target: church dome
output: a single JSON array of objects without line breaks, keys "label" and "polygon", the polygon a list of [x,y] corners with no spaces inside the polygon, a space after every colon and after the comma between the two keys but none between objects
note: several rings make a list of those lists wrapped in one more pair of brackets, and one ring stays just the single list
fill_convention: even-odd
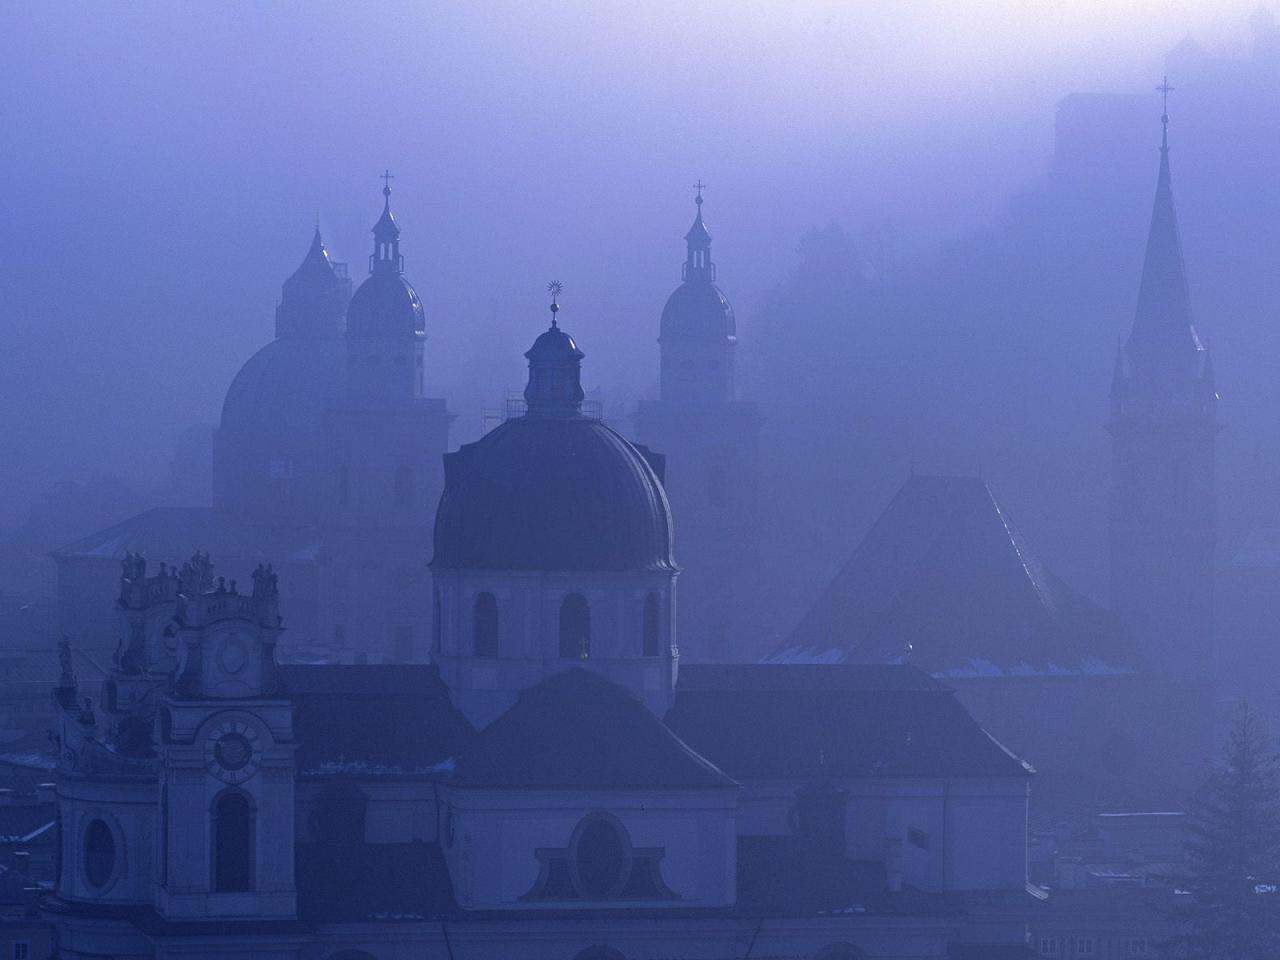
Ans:
[{"label": "church dome", "polygon": [[265,345],[246,362],[234,379],[226,395],[222,411],[221,429],[225,431],[265,433],[304,429],[318,432],[323,412],[341,392],[345,367],[345,354],[342,339],[332,338],[279,338]]},{"label": "church dome", "polygon": [[421,333],[425,332],[425,316],[421,300],[412,286],[402,275],[388,270],[371,274],[354,293],[347,310],[347,327],[349,335],[374,337],[412,332]]},{"label": "church dome", "polygon": [[590,418],[529,415],[509,420],[479,440],[445,456],[445,487],[436,518],[434,567],[450,569],[580,571],[675,570],[671,513],[661,481],[663,458],[631,443],[601,422]]},{"label": "church dome", "polygon": [[715,283],[702,279],[692,279],[684,282],[671,294],[662,312],[660,329],[662,338],[718,340],[727,338],[736,340],[736,323],[733,309],[726,296]]},{"label": "church dome", "polygon": [[580,364],[584,354],[554,320],[558,306],[553,303],[553,322],[527,353],[530,375],[525,394],[527,414],[507,421],[477,441],[445,456],[445,487],[436,517],[434,567],[446,569],[572,571],[675,570],[671,514],[662,483],[665,458],[633,444],[600,421],[583,415]]}]

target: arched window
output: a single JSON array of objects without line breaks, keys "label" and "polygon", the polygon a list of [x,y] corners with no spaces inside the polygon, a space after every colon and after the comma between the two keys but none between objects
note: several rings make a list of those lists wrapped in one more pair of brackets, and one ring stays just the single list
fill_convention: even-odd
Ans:
[{"label": "arched window", "polygon": [[496,599],[492,593],[482,592],[477,596],[474,607],[473,637],[474,641],[474,656],[479,657],[497,657],[499,653],[499,613]]},{"label": "arched window", "polygon": [[658,597],[653,593],[649,593],[645,598],[643,610],[642,639],[642,655],[646,657],[655,657],[659,655],[661,634]]},{"label": "arched window", "polygon": [[398,505],[408,505],[412,503],[414,498],[414,481],[412,468],[407,465],[400,465],[396,471],[393,486],[393,494],[394,502]]},{"label": "arched window", "polygon": [[244,892],[251,889],[253,850],[253,812],[249,797],[235,790],[225,792],[216,800],[213,810],[213,884],[214,892]]},{"label": "arched window", "polygon": [[562,658],[572,658],[590,654],[590,610],[586,600],[581,594],[568,594],[562,601],[559,620],[559,653]]},{"label": "arched window", "polygon": [[105,887],[110,880],[114,871],[116,858],[115,839],[110,827],[101,819],[94,819],[88,825],[85,836],[85,876],[91,886],[98,888]]}]

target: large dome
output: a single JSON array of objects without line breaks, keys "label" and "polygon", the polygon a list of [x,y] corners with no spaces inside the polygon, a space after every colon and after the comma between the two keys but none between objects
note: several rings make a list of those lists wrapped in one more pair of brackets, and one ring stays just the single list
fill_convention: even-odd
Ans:
[{"label": "large dome", "polygon": [[736,339],[736,325],[733,309],[725,295],[716,284],[704,279],[692,279],[682,283],[669,297],[661,317],[661,338],[712,340]]},{"label": "large dome", "polygon": [[402,335],[406,333],[423,333],[425,329],[425,316],[421,301],[411,284],[398,273],[388,270],[374,272],[361,285],[352,297],[347,310],[347,329],[349,335],[374,337]]},{"label": "large dome", "polygon": [[554,417],[530,415],[509,420],[479,440],[445,456],[446,483],[436,518],[434,568],[452,569],[580,571],[675,570],[670,509],[662,485],[663,458],[633,444],[599,421],[582,416]]},{"label": "large dome", "polygon": [[341,393],[344,380],[345,356],[343,341],[337,337],[325,338],[281,338],[268,343],[246,362],[234,379],[226,395],[222,411],[221,427],[223,431],[254,433],[280,433],[299,430],[318,434],[322,414]]}]

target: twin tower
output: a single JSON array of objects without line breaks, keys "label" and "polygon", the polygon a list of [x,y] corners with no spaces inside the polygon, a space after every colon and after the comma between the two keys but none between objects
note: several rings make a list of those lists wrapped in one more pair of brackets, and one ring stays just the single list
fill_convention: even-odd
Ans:
[{"label": "twin tower", "polygon": [[[318,231],[302,264],[285,283],[276,316],[276,338],[244,366],[228,393],[214,449],[214,509],[240,528],[314,530],[313,546],[294,551],[293,562],[277,560],[284,583],[299,584],[296,596],[281,598],[293,642],[311,637],[330,657],[415,662],[439,655],[433,649],[432,534],[442,490],[452,416],[444,400],[425,396],[427,322],[423,304],[404,274],[401,238],[386,186],[383,210],[374,227],[368,276],[353,293],[343,265],[332,262]],[[700,185],[681,280],[661,315],[659,399],[644,402],[634,418],[636,440],[666,454],[666,489],[675,519],[680,573],[679,644],[694,659],[755,659],[765,638],[752,635],[750,598],[758,592],[759,526],[756,479],[760,420],[754,404],[737,399],[734,377],[737,338],[733,309],[717,284]]]}]

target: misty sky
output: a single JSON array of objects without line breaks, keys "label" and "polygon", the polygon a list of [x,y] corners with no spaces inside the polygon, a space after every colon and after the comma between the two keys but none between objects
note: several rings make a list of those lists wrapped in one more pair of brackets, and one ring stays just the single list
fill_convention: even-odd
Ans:
[{"label": "misty sky", "polygon": [[1214,54],[1247,46],[1249,2],[992,1],[957,3],[816,3],[153,4],[9,3],[0,6],[3,147],[0,151],[0,294],[7,336],[0,367],[6,402],[0,425],[1,524],[17,521],[29,500],[54,480],[109,470],[145,484],[161,478],[176,435],[192,422],[216,422],[223,393],[240,364],[270,337],[278,287],[304,253],[317,210],[331,250],[360,280],[380,199],[377,173],[390,166],[408,274],[429,308],[429,378],[463,413],[455,439],[475,436],[482,400],[522,381],[521,352],[546,322],[543,288],[553,276],[566,283],[564,322],[588,352],[587,382],[632,399],[656,379],[657,313],[678,276],[694,178],[706,178],[715,258],[749,340],[753,305],[791,269],[800,235],[833,219],[851,228],[891,217],[913,250],[977,227],[1048,167],[1056,100],[1075,90],[1151,91],[1166,51],[1189,31]]}]

